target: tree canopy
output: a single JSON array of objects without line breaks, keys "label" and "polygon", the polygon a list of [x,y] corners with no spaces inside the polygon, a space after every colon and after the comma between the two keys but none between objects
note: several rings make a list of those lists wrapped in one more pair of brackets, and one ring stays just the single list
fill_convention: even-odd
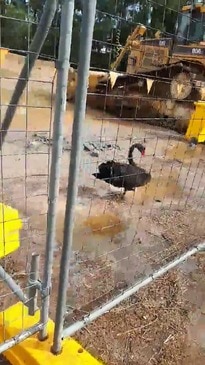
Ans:
[{"label": "tree canopy", "polygon": [[[116,49],[121,45],[125,44],[127,37],[133,30],[138,23],[146,24],[147,28],[147,36],[153,36],[157,30],[163,31],[168,35],[174,33],[176,20],[184,0],[140,0],[136,2],[133,0],[97,0],[96,20],[93,37],[93,49],[91,63],[92,66],[98,68],[109,68],[109,65],[116,56]],[[0,0],[1,22],[1,45],[15,51],[26,51],[31,40],[34,34],[42,13],[45,0]],[[53,21],[53,25],[50,31],[42,51],[42,53],[48,57],[55,58],[58,46],[61,9],[61,1],[59,1],[59,8]],[[75,0],[75,10],[73,26],[73,39],[71,53],[71,62],[77,64],[78,60],[78,54],[79,38],[82,14],[82,0]]]}]

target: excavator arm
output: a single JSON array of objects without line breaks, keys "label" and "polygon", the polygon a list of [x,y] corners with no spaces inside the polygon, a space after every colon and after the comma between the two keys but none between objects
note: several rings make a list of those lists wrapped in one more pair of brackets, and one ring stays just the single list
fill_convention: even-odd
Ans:
[{"label": "excavator arm", "polygon": [[135,41],[136,43],[136,39],[141,36],[143,36],[146,31],[146,27],[143,25],[139,24],[134,30],[132,34],[128,36],[125,46],[121,49],[120,53],[116,59],[111,65],[111,71],[116,71],[122,60],[126,54],[130,49],[132,45],[132,42]]}]

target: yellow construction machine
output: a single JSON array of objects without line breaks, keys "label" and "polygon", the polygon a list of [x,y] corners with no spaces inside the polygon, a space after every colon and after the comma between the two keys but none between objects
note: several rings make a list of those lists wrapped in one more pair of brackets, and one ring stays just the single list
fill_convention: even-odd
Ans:
[{"label": "yellow construction machine", "polygon": [[[139,24],[127,40],[125,46],[121,48],[118,56],[112,65],[110,72],[104,72],[90,71],[88,91],[88,103],[93,106],[105,108],[116,113],[123,110],[127,116],[131,114],[140,117],[154,117],[158,116],[171,117],[182,120],[178,124],[189,119],[197,101],[205,100],[205,1],[192,1],[183,6],[178,16],[175,32],[173,29],[173,37],[167,34],[163,34],[159,31],[155,34],[155,38],[145,39],[144,35],[146,31],[146,27]],[[71,69],[69,74],[68,91],[67,95],[69,100],[74,98],[77,78],[77,71]],[[127,56],[127,66],[126,73],[122,73],[118,70],[125,55]]]}]

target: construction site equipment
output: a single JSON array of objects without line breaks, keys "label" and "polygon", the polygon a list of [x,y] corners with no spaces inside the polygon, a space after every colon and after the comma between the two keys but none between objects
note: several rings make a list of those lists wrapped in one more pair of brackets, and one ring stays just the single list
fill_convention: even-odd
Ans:
[{"label": "construction site equipment", "polygon": [[[129,114],[134,112],[134,116],[168,116],[168,117],[189,119],[194,109],[194,101],[205,100],[205,6],[204,2],[193,1],[191,5],[189,3],[181,9],[176,24],[175,35],[171,36],[158,31],[155,35],[155,38],[147,39],[142,39],[146,31],[146,27],[142,25],[138,25],[131,35],[129,36],[125,45],[112,65],[110,72],[102,72],[90,71],[88,86],[88,92],[93,94],[88,96],[88,103],[92,106],[103,108],[116,113],[119,108],[122,112],[122,104],[124,112]],[[77,70],[71,69],[70,71],[67,96],[69,101],[74,99],[77,76]],[[128,57],[126,73],[123,74],[118,72],[121,62],[125,55]]]}]

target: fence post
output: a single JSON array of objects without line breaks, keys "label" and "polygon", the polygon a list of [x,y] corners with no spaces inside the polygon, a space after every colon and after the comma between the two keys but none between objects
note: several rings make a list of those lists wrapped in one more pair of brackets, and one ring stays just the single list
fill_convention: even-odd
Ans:
[{"label": "fence post", "polygon": [[33,253],[31,259],[31,265],[29,278],[28,285],[29,283],[28,298],[29,298],[28,305],[28,312],[30,316],[34,316],[34,315],[38,308],[37,305],[37,288],[36,283],[38,282],[39,278],[39,268],[40,258],[39,254],[37,254]]},{"label": "fence post", "polygon": [[26,56],[25,62],[20,74],[14,91],[1,126],[0,133],[0,151],[4,141],[13,118],[19,101],[28,81],[30,74],[35,63],[37,59],[47,36],[55,14],[57,7],[57,0],[47,0],[44,9],[43,14],[41,18],[36,32],[30,46],[27,57]]},{"label": "fence post", "polygon": [[63,330],[63,324],[66,302],[66,297],[69,274],[70,258],[72,246],[72,240],[74,221],[74,210],[78,187],[77,178],[80,162],[82,128],[85,117],[88,79],[92,45],[92,39],[95,20],[96,4],[96,0],[87,0],[83,2],[83,9],[82,24],[80,40],[80,48],[78,74],[78,81],[75,100],[75,106],[73,127],[72,136],[72,145],[70,162],[68,184],[68,188],[66,204],[66,208],[64,226],[64,231],[63,244],[60,268],[59,280],[58,299],[56,311],[54,337],[52,349],[53,354],[58,354],[61,350],[61,342]]},{"label": "fence post", "polygon": [[65,0],[63,3],[62,10],[60,32],[59,55],[56,65],[58,72],[57,76],[56,97],[54,123],[52,154],[52,159],[50,175],[49,196],[49,201],[47,221],[47,234],[46,241],[45,260],[44,275],[42,287],[42,298],[41,321],[44,325],[39,334],[39,339],[42,340],[46,339],[47,335],[46,322],[47,324],[49,313],[49,302],[54,251],[55,243],[56,216],[60,174],[60,162],[62,154],[63,142],[63,118],[66,105],[66,100],[68,77],[71,44],[73,20],[74,8],[74,0]]}]

